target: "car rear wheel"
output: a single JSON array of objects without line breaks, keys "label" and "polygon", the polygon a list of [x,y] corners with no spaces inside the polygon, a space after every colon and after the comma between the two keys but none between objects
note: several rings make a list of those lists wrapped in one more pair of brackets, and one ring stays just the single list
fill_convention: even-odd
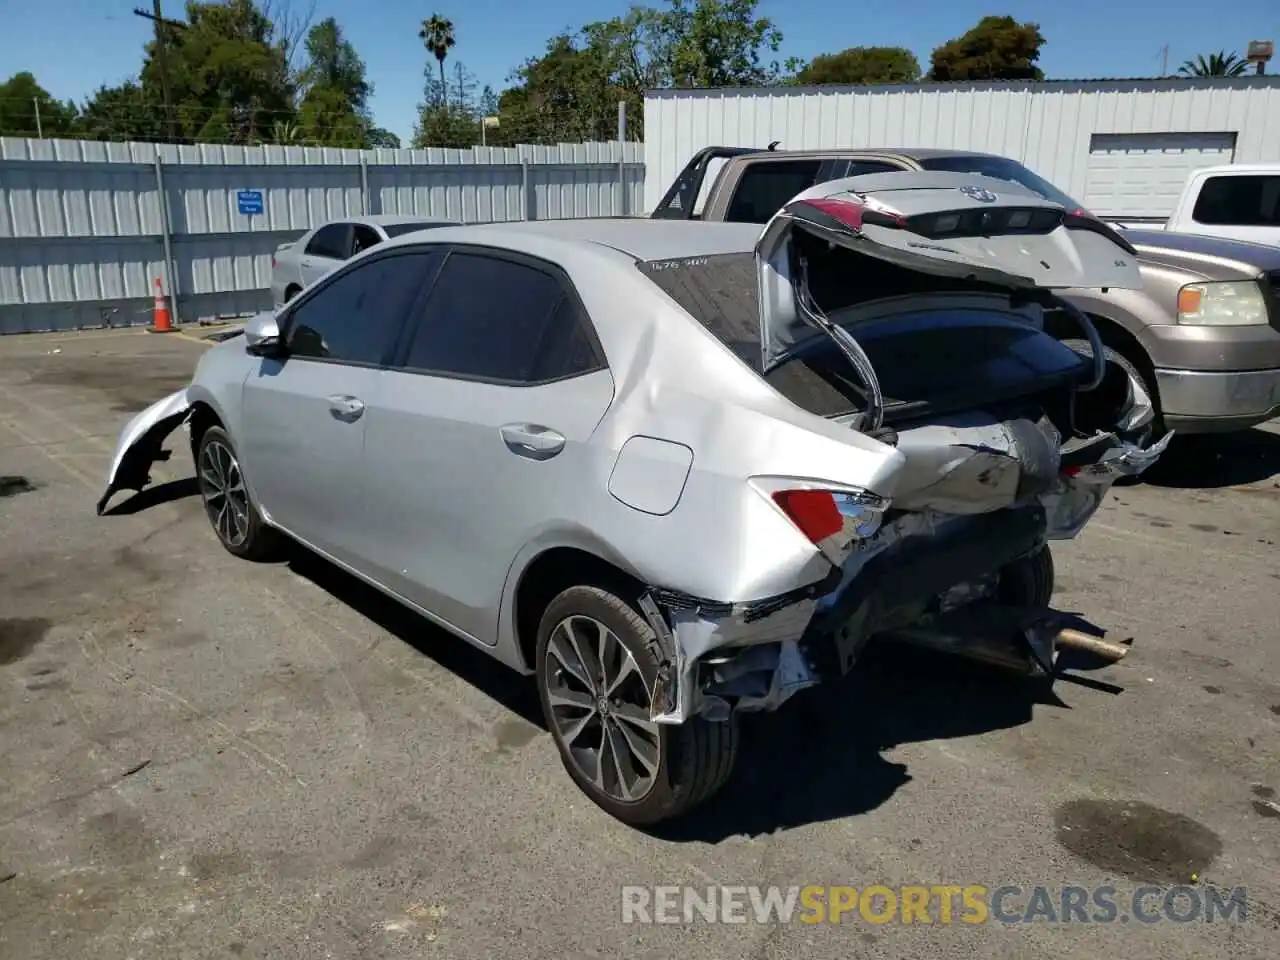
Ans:
[{"label": "car rear wheel", "polygon": [[621,598],[599,587],[577,586],[563,591],[549,604],[540,621],[536,659],[537,683],[544,716],[569,775],[594,802],[620,821],[635,825],[651,824],[681,815],[714,794],[729,778],[736,758],[738,734],[736,718],[716,723],[696,717],[677,725],[656,724],[649,717],[661,653],[655,633],[644,618]]},{"label": "car rear wheel", "polygon": [[302,289],[296,285],[291,285],[286,288],[284,295],[284,303],[287,303],[293,299]]},{"label": "car rear wheel", "polygon": [[279,546],[279,535],[265,523],[249,495],[235,449],[228,434],[221,427],[209,427],[201,436],[196,455],[197,480],[206,513],[220,542],[231,553],[241,558],[255,560],[269,559]]}]

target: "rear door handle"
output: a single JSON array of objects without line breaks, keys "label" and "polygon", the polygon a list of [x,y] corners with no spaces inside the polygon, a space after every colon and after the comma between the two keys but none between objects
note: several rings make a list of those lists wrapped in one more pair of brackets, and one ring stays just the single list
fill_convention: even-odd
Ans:
[{"label": "rear door handle", "polygon": [[326,398],[331,412],[334,417],[345,422],[352,422],[359,419],[364,412],[365,406],[362,401],[351,395],[332,395]]},{"label": "rear door handle", "polygon": [[538,461],[550,459],[562,451],[566,442],[565,436],[547,427],[535,424],[509,424],[501,427],[500,432],[503,440],[509,450],[519,456]]}]

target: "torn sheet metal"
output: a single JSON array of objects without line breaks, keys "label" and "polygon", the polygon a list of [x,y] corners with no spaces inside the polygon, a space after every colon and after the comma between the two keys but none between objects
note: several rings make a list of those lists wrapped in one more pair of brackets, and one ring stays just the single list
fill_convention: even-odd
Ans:
[{"label": "torn sheet metal", "polygon": [[748,712],[776,710],[798,692],[819,683],[819,679],[804,656],[796,639],[752,647],[714,668],[710,683],[702,694],[702,698],[722,702],[732,698],[737,710]]},{"label": "torn sheet metal", "polygon": [[1111,487],[1119,477],[1139,475],[1154,463],[1167,447],[1173,436],[1171,431],[1146,449],[1131,443],[1118,443],[1092,464],[1073,469],[1073,474],[1063,479],[1055,491],[1039,498],[1046,511],[1047,539],[1070,539],[1076,536],[1100,506]]},{"label": "torn sheet metal", "polygon": [[186,387],[156,402],[132,418],[121,433],[112,456],[104,491],[96,506],[96,513],[101,516],[111,496],[121,489],[140,491],[150,482],[150,467],[161,458],[163,440],[188,416],[191,404]]},{"label": "torn sheet metal", "polygon": [[1144,427],[1153,421],[1155,416],[1154,402],[1141,383],[1131,375],[1129,376],[1130,404],[1116,427],[1117,431],[1124,433],[1131,433]]},{"label": "torn sheet metal", "polygon": [[[709,705],[702,702],[698,673],[699,660],[710,651],[722,648],[748,649],[757,645],[776,645],[798,641],[811,620],[818,601],[812,596],[794,600],[786,606],[759,617],[747,618],[752,604],[730,606],[721,613],[690,606],[669,608],[670,626],[650,593],[640,600],[641,609],[655,630],[669,658],[660,669],[650,717],[657,723],[679,724],[700,713]],[[788,669],[794,672],[794,666],[788,660]]]},{"label": "torn sheet metal", "polygon": [[1022,420],[999,421],[979,410],[943,418],[929,424],[899,431],[897,447],[908,457],[894,497],[894,506],[909,510],[928,509],[955,515],[983,513],[1011,505],[1027,496],[1029,487],[1049,490],[1058,473],[1060,463],[1059,436],[1050,424]]}]

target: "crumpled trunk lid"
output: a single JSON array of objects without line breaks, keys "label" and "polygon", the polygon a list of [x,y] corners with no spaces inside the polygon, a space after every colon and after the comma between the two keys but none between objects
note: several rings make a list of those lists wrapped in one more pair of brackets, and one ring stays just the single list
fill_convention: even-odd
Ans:
[{"label": "crumpled trunk lid", "polygon": [[1114,231],[1090,217],[1072,213],[1017,184],[971,174],[903,172],[854,177],[817,185],[798,194],[767,223],[756,246],[763,369],[767,372],[792,349],[818,332],[797,299],[798,276],[792,248],[793,231],[803,230],[857,256],[871,257],[929,276],[979,282],[1011,292],[1075,288],[1142,288],[1135,250]]},{"label": "crumpled trunk lid", "polygon": [[[1165,443],[1147,453],[1117,436],[1126,413],[1142,401],[1132,384],[1128,404],[1116,414],[1115,424],[1068,437],[1048,415],[1045,397],[1031,395],[1023,403],[976,399],[970,406],[882,429],[884,401],[875,371],[875,333],[920,310],[917,305],[931,299],[939,316],[965,310],[976,289],[992,295],[1014,315],[1022,304],[1052,300],[1046,291],[1071,288],[1142,287],[1135,251],[1104,225],[1070,212],[1016,184],[969,174],[897,173],[852,178],[812,187],[791,200],[766,226],[756,248],[762,363],[765,375],[808,354],[816,338],[834,340],[865,383],[869,407],[877,407],[875,417],[850,416],[851,425],[886,438],[907,457],[892,498],[896,509],[953,514],[982,514],[1040,497],[1053,504],[1049,535],[1078,530],[1116,477],[1141,471],[1158,456]],[[808,261],[799,250],[817,251],[813,239],[820,241],[825,268],[874,287],[876,276],[894,270],[901,280],[893,296],[871,289],[864,301],[829,314],[812,298]],[[1044,388],[1061,399],[1091,389],[1085,377]],[[948,351],[942,333],[929,328],[918,337],[919,349]],[[1066,347],[1037,331],[1048,347],[1073,357]],[[977,392],[982,393],[984,370],[980,364],[972,370]],[[848,273],[838,266],[839,250],[852,259]],[[1064,451],[1073,451],[1078,463],[1065,462]],[[866,270],[867,257],[882,266]],[[857,342],[862,329],[867,349]]]}]

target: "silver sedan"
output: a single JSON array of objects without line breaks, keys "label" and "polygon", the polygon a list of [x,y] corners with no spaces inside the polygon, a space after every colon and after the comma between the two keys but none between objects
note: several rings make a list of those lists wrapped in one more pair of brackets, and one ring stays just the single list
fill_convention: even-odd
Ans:
[{"label": "silver sedan", "polygon": [[546,721],[570,776],[595,802],[626,823],[650,823],[684,813],[723,786],[733,766],[741,711],[775,709],[797,691],[850,670],[868,640],[904,640],[1048,675],[1065,634],[1053,628],[1050,541],[1076,535],[1117,477],[1141,471],[1160,454],[1126,441],[1152,414],[1129,385],[1042,332],[1044,312],[1062,307],[1049,288],[1138,283],[1131,255],[1104,236],[1068,228],[1059,207],[1001,189],[1001,203],[980,183],[902,173],[908,181],[824,184],[824,195],[798,198],[769,226],[651,220],[579,220],[447,227],[394,239],[362,254],[203,355],[190,385],[139,414],[123,429],[99,512],[117,489],[141,489],[168,433],[185,423],[209,520],[223,546],[238,557],[268,558],[290,537],[513,668],[535,676]]},{"label": "silver sedan", "polygon": [[281,244],[271,256],[271,290],[274,305],[278,307],[289,301],[299,292],[352,257],[390,239],[415,231],[448,225],[456,225],[457,221],[406,215],[359,215],[335,220],[310,230],[297,240]]}]

